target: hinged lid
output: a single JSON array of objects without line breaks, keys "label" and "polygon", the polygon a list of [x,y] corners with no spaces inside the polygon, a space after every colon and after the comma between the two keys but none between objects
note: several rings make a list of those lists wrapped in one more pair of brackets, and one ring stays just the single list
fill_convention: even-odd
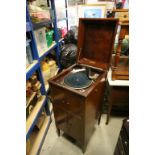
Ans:
[{"label": "hinged lid", "polygon": [[99,68],[106,69],[106,70],[109,68],[112,55],[112,51],[113,49],[116,32],[117,31],[118,19],[113,19],[89,18],[80,18],[79,21],[78,43],[78,47],[77,62],[80,64],[84,64],[92,66]]}]

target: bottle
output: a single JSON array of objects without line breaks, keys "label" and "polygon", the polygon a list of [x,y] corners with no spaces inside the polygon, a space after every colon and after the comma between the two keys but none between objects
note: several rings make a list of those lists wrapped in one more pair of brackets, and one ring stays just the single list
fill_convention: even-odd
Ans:
[{"label": "bottle", "polygon": [[42,61],[41,64],[42,72],[44,79],[44,80],[45,85],[49,83],[47,81],[50,77],[50,72],[51,74],[50,69],[50,68],[49,64],[45,61]]}]

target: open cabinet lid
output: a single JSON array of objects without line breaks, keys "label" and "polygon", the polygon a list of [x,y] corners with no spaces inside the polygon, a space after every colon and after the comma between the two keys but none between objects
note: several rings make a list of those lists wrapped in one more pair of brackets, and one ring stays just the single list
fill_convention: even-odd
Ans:
[{"label": "open cabinet lid", "polygon": [[77,61],[79,64],[83,64],[93,66],[99,68],[105,69],[107,70],[109,68],[112,55],[113,48],[114,44],[115,37],[117,30],[118,23],[118,19],[113,19],[105,18],[107,19],[95,18],[80,18],[79,20],[78,39],[78,48]]}]

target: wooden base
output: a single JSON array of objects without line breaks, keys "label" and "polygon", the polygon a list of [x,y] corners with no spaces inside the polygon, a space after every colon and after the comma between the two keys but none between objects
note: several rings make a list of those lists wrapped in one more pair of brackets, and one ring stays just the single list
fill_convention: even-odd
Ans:
[{"label": "wooden base", "polygon": [[113,74],[112,76],[112,80],[129,80],[129,76],[127,75],[121,75]]},{"label": "wooden base", "polygon": [[116,106],[120,109],[122,109],[122,107],[128,107],[129,105],[129,87],[127,86],[113,86],[107,85],[107,89],[109,93],[107,97],[108,99],[108,110],[106,122],[106,126],[109,122],[109,121],[112,109]]},{"label": "wooden base", "polygon": [[119,67],[115,69],[113,67],[112,71],[112,80],[129,80],[129,68],[127,67]]}]

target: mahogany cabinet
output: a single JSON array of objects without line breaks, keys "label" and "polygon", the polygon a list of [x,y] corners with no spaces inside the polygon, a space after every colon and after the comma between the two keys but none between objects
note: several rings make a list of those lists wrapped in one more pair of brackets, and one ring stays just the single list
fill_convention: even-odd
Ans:
[{"label": "mahogany cabinet", "polygon": [[74,92],[65,88],[57,86],[58,85],[51,85],[50,91],[51,90],[50,94],[53,105],[53,108],[56,125],[59,133],[59,129],[63,131],[70,136],[74,138],[78,141],[82,148],[84,153],[87,144],[92,134],[94,129],[94,125],[99,118],[102,101],[103,91],[104,93],[105,81],[105,73],[103,73],[96,83],[89,87],[92,87],[84,93]]},{"label": "mahogany cabinet", "polygon": [[128,50],[128,55],[126,56],[121,55],[122,49],[123,38],[124,40],[126,35],[128,36],[129,34],[129,10],[127,9],[115,9],[117,10],[113,10],[114,14],[115,14],[115,18],[119,18],[119,22],[120,30],[119,34],[118,43],[116,51],[114,58],[112,62],[112,80],[128,80],[129,78],[129,49]]},{"label": "mahogany cabinet", "polygon": [[117,48],[116,53],[113,60],[115,60],[112,63],[112,79],[115,80],[128,80],[129,78],[129,56],[122,56],[121,53],[121,49],[123,40],[127,34],[128,36],[129,34],[129,25],[128,23],[122,24],[124,23],[120,24],[121,28],[119,38],[118,44]]},{"label": "mahogany cabinet", "polygon": [[[59,134],[61,129],[63,131],[68,135],[75,139],[80,145],[83,151],[84,152],[94,130],[94,126],[99,120],[101,112],[101,107],[103,98],[103,94],[105,89],[105,82],[107,75],[107,70],[109,69],[112,53],[113,45],[118,23],[118,19],[97,19],[81,18],[79,21],[78,47],[77,62],[78,63],[64,70],[55,77],[49,80],[50,90],[50,97],[53,104],[53,110],[57,129]],[[81,69],[88,70],[91,74],[97,76],[92,81],[91,85],[87,88],[75,89],[66,85],[64,82],[65,77],[72,73],[76,68],[76,70]]]}]

